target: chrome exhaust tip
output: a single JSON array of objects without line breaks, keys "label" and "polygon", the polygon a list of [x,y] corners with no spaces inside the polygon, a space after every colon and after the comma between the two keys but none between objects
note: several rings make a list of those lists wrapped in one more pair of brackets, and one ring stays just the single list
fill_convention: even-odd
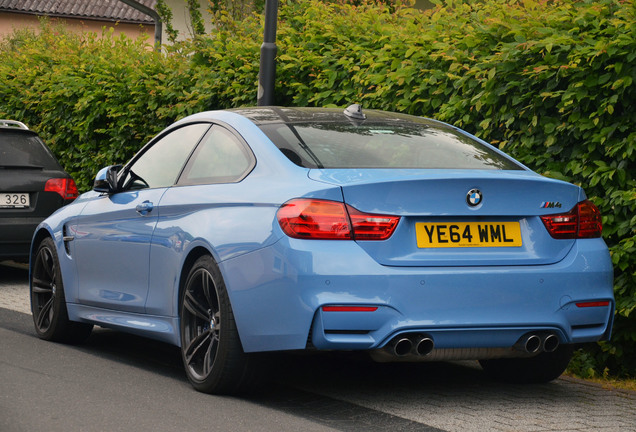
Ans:
[{"label": "chrome exhaust tip", "polygon": [[552,352],[556,351],[559,346],[560,342],[558,336],[552,333],[547,335],[544,339],[542,343],[542,348],[544,352]]},{"label": "chrome exhaust tip", "polygon": [[530,335],[526,340],[524,347],[527,352],[531,353],[535,353],[539,351],[541,347],[541,339],[539,336],[535,335]]},{"label": "chrome exhaust tip", "polygon": [[534,334],[529,334],[522,336],[519,340],[514,346],[516,349],[532,354],[539,352],[542,347],[542,339],[538,335]]},{"label": "chrome exhaust tip", "polygon": [[415,346],[415,353],[420,356],[424,356],[429,355],[433,351],[434,347],[434,343],[433,339],[427,336],[424,336],[418,340]]},{"label": "chrome exhaust tip", "polygon": [[393,344],[392,350],[395,355],[400,357],[408,355],[411,352],[413,344],[409,338],[398,338]]}]

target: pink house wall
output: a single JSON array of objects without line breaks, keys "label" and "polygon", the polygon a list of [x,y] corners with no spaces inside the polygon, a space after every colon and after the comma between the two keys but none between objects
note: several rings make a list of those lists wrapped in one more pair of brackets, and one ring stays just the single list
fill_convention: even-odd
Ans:
[{"label": "pink house wall", "polygon": [[[148,43],[152,45],[154,41],[154,26],[150,25],[123,23],[117,23],[110,21],[101,21],[85,19],[67,18],[51,18],[51,22],[61,22],[66,24],[66,27],[72,31],[81,32],[94,32],[100,35],[103,27],[110,28],[114,28],[114,33],[117,35],[124,33],[131,38],[137,38],[143,34],[149,34]],[[0,40],[12,33],[14,29],[21,28],[28,28],[37,29],[39,26],[38,16],[29,14],[13,13],[2,12],[0,15]]]}]

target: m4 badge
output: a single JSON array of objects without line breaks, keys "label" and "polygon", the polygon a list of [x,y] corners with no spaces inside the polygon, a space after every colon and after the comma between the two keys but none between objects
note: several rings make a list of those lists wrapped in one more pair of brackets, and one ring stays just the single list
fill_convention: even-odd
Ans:
[{"label": "m4 badge", "polygon": [[540,206],[540,208],[561,208],[562,206],[563,205],[559,202],[542,202]]}]

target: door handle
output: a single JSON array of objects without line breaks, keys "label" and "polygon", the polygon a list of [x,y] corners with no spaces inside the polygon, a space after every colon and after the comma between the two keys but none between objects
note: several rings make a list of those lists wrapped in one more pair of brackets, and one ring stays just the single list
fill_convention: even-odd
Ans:
[{"label": "door handle", "polygon": [[145,201],[136,206],[136,211],[141,215],[145,215],[152,211],[154,207],[153,203],[149,201]]}]

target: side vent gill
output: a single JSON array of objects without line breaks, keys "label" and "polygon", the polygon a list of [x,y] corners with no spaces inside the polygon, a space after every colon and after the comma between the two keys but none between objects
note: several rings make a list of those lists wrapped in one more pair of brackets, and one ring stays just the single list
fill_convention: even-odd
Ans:
[{"label": "side vent gill", "polygon": [[64,225],[62,230],[63,236],[63,241],[66,254],[70,256],[71,255],[70,248],[70,242],[74,240],[74,236],[70,235],[68,235],[68,226]]}]

